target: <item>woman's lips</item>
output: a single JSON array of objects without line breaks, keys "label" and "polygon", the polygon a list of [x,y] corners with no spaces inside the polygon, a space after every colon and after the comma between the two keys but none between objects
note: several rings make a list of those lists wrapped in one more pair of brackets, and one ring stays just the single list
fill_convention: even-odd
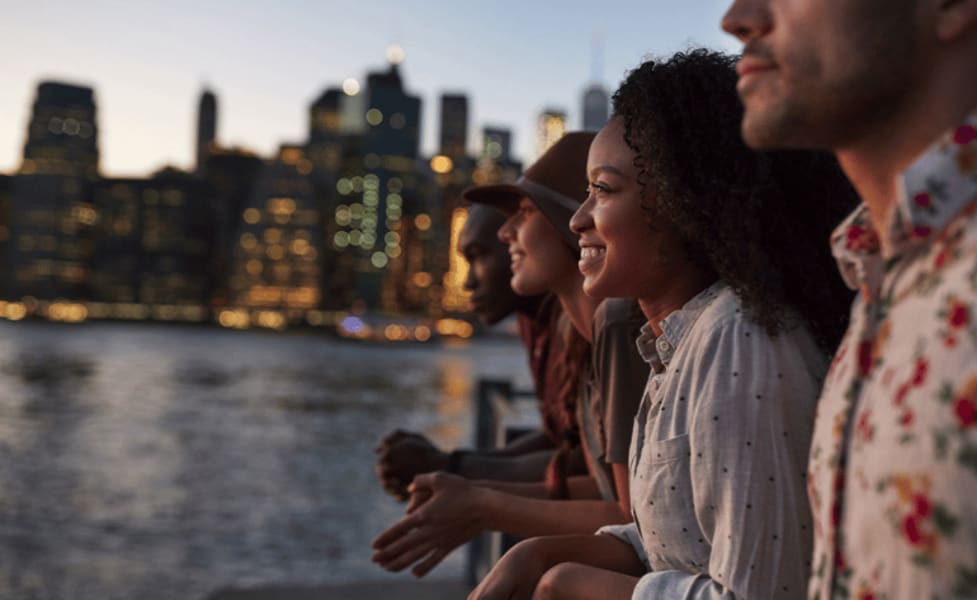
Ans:
[{"label": "woman's lips", "polygon": [[599,246],[585,246],[581,248],[580,258],[578,262],[578,268],[582,273],[595,272],[603,262],[606,248]]}]

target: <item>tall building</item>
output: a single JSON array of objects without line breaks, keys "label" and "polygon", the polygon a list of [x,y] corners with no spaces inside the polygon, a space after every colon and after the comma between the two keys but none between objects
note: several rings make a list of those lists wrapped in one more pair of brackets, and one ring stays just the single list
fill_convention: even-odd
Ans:
[{"label": "tall building", "polygon": [[[172,168],[166,168],[152,175],[142,193],[141,242],[142,257],[139,297],[141,302],[151,306],[179,306],[202,307],[207,305],[213,290],[213,279],[211,270],[213,246],[217,231],[216,215],[205,182],[188,173]],[[152,315],[157,318],[163,315]]]},{"label": "tall building", "polygon": [[218,308],[228,305],[228,296],[227,283],[230,276],[231,261],[236,243],[241,214],[252,194],[255,181],[263,165],[263,160],[248,150],[237,148],[218,148],[210,150],[205,166],[205,179],[209,196],[209,204],[213,207],[216,223],[216,233],[214,242],[212,270],[215,281],[215,289],[211,299],[214,306]]},{"label": "tall building", "polygon": [[[349,98],[361,97],[360,106],[364,106],[362,133],[349,135],[347,156],[336,182],[337,196],[332,215],[327,215],[326,229],[332,233],[331,248],[336,254],[336,275],[341,278],[351,278],[355,281],[352,304],[355,309],[397,311],[398,296],[386,281],[391,261],[404,253],[408,223],[419,216],[423,231],[430,227],[430,216],[422,200],[425,179],[418,170],[418,159],[421,100],[404,89],[398,59],[392,59],[387,70],[368,73],[365,88]],[[423,268],[412,262],[410,268]]]},{"label": "tall building", "polygon": [[32,111],[20,174],[25,175],[60,175],[92,180],[97,177],[99,156],[97,142],[96,107],[92,88],[56,82],[41,82],[38,87]]},{"label": "tall building", "polygon": [[537,156],[541,156],[546,150],[566,133],[566,124],[567,116],[564,110],[552,108],[546,108],[539,116],[537,122]]},{"label": "tall building", "polygon": [[[148,186],[148,180],[112,178],[100,180],[96,185],[93,194],[93,203],[99,216],[96,229],[92,267],[91,299],[106,303],[138,303],[140,299],[140,286],[142,263],[142,225],[144,192]],[[148,318],[148,312],[140,309],[140,318]]]},{"label": "tall building", "polygon": [[10,242],[5,272],[9,277],[6,295],[12,298],[30,296],[43,300],[85,298],[88,292],[92,246],[92,228],[98,218],[91,202],[91,187],[98,177],[98,160],[96,110],[92,88],[53,82],[43,82],[38,87],[33,107],[20,169],[12,184],[9,221]]},{"label": "tall building", "polygon": [[472,183],[482,185],[514,181],[521,172],[522,165],[511,156],[511,133],[509,129],[494,127],[484,127],[482,133],[482,146],[472,176]]},{"label": "tall building", "polygon": [[440,154],[446,156],[456,162],[466,156],[468,124],[468,101],[467,96],[460,94],[442,94],[440,101],[440,139],[439,150]]},{"label": "tall building", "polygon": [[216,145],[217,115],[217,99],[214,93],[207,88],[201,94],[198,106],[197,121],[196,156],[196,172],[202,175],[205,171],[207,158]]},{"label": "tall building", "polygon": [[208,188],[204,182],[188,173],[167,167],[147,179],[103,179],[95,186],[93,197],[98,216],[90,297],[97,302],[117,305],[105,311],[104,316],[145,319],[203,321],[209,316],[208,306],[214,283],[211,267],[215,236],[216,222]]},{"label": "tall building", "polygon": [[599,131],[606,123],[609,116],[610,97],[606,89],[599,83],[596,82],[589,85],[584,91],[581,102],[582,128],[585,131]]},{"label": "tall building", "polygon": [[584,131],[597,131],[602,128],[609,118],[610,96],[606,88],[600,83],[603,79],[602,57],[603,43],[602,38],[599,34],[595,34],[592,40],[591,77],[591,82],[585,89],[581,98],[581,126]]},{"label": "tall building", "polygon": [[307,144],[307,154],[317,174],[335,176],[339,169],[342,154],[343,136],[341,126],[344,92],[338,88],[329,88],[313,102],[309,109],[309,134]]},{"label": "tall building", "polygon": [[257,178],[246,206],[238,216],[239,229],[232,257],[228,309],[220,315],[221,324],[242,326],[253,325],[276,328],[305,321],[309,311],[319,308],[321,300],[321,271],[319,259],[322,242],[322,219],[310,176],[312,168],[302,145],[283,145],[276,158],[266,161]]}]

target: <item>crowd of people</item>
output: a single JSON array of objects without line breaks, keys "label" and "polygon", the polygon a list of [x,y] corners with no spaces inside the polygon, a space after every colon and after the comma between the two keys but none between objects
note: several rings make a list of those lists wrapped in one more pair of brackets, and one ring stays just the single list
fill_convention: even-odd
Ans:
[{"label": "crowd of people", "polygon": [[471,265],[467,282],[476,315],[489,325],[515,313],[533,376],[543,429],[499,449],[442,451],[420,434],[396,431],[380,442],[376,471],[384,488],[407,503],[405,515],[374,540],[374,560],[387,570],[425,574],[482,530],[502,531],[523,538],[494,565],[469,598],[802,599],[977,599],[977,138],[977,0],[734,0],[720,25],[745,45],[739,58],[700,48],[647,60],[631,71],[614,95],[612,116],[600,133],[568,133],[511,184],[471,187],[463,194],[472,205],[458,248]]}]

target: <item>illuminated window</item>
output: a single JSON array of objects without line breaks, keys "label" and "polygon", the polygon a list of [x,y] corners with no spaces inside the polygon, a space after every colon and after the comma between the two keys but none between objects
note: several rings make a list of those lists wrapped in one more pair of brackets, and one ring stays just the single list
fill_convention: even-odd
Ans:
[{"label": "illuminated window", "polygon": [[382,252],[375,252],[371,257],[371,262],[373,266],[379,269],[387,266],[389,260],[386,254]]},{"label": "illuminated window", "polygon": [[383,115],[380,110],[375,108],[370,108],[366,113],[366,121],[372,126],[376,126],[381,124],[383,120]]},{"label": "illuminated window", "polygon": [[269,228],[265,230],[263,237],[266,243],[273,244],[277,244],[281,239],[281,230],[276,228]]},{"label": "illuminated window", "polygon": [[430,167],[435,173],[442,174],[449,173],[453,168],[453,161],[448,156],[440,155],[435,155],[430,161]]},{"label": "illuminated window", "polygon": [[344,178],[340,178],[337,182],[336,187],[339,194],[343,195],[347,195],[353,191],[353,185],[350,179]]},{"label": "illuminated window", "polygon": [[246,270],[250,275],[255,276],[260,275],[263,269],[263,264],[258,260],[252,259],[247,261],[246,266]]}]

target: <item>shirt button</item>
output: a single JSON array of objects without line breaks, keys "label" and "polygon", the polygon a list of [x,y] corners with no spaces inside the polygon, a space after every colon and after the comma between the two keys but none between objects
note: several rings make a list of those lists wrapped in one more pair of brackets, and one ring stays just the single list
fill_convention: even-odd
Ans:
[{"label": "shirt button", "polygon": [[657,343],[657,347],[659,351],[664,353],[669,351],[671,348],[671,346],[666,339],[659,339]]}]

